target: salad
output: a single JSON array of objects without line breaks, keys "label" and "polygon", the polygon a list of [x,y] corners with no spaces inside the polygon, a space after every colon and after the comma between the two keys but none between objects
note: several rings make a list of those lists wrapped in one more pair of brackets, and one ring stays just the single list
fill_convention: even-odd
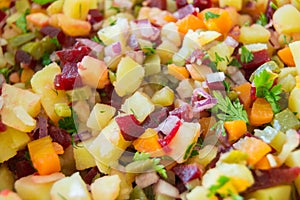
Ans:
[{"label": "salad", "polygon": [[180,199],[187,200],[243,200],[295,200],[300,199],[300,10],[300,0],[146,0],[0,0],[0,116],[0,199],[50,200],[113,200],[117,199],[164,200]]}]

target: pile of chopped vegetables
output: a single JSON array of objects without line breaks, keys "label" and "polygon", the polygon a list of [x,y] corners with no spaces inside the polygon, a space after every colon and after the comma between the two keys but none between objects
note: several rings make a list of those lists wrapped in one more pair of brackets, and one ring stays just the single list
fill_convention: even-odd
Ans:
[{"label": "pile of chopped vegetables", "polygon": [[164,200],[180,199],[187,200],[240,200],[244,199],[269,200],[300,200],[300,8],[300,0],[88,0],[0,0],[0,150],[0,199],[51,200],[113,200],[117,199]]}]

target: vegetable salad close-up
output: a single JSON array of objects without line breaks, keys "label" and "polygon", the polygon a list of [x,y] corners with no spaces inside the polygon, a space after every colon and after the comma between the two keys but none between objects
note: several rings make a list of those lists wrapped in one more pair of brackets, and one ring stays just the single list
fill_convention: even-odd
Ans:
[{"label": "vegetable salad close-up", "polygon": [[216,200],[300,200],[300,0],[90,0],[0,0],[0,196],[0,200]]}]

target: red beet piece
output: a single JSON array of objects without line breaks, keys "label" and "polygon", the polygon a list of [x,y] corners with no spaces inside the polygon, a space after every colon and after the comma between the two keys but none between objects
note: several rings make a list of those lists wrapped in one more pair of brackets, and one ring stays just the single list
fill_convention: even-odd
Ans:
[{"label": "red beet piece", "polygon": [[78,73],[77,65],[76,63],[72,63],[68,62],[64,64],[63,68],[62,73],[56,76],[54,82],[55,89],[60,90],[71,90],[74,88],[83,86],[80,75]]},{"label": "red beet piece", "polygon": [[158,126],[161,122],[167,118],[168,114],[168,109],[166,108],[162,108],[162,109],[151,113],[146,119],[143,123],[143,126],[145,129],[150,128],[154,128],[158,127]]},{"label": "red beet piece", "polygon": [[53,142],[56,142],[63,146],[64,150],[65,149],[71,145],[71,139],[72,141],[70,134],[64,130],[52,125],[52,126],[49,127],[48,130],[50,136],[53,140]]},{"label": "red beet piece", "polygon": [[118,125],[125,140],[130,141],[132,141],[136,139],[145,132],[145,130],[140,124],[133,114],[129,114],[131,115],[127,115],[118,117],[115,119]]},{"label": "red beet piece", "polygon": [[40,31],[43,35],[47,35],[51,37],[57,37],[58,35],[61,31],[61,29],[51,26],[46,26],[42,28],[41,27]]},{"label": "red beet piece", "polygon": [[186,183],[197,178],[200,178],[202,174],[202,173],[196,164],[183,164],[181,165],[176,165],[176,166],[172,168],[172,170],[180,179],[183,183]]},{"label": "red beet piece", "polygon": [[300,167],[293,167],[289,168],[275,168],[268,170],[256,172],[253,172],[254,180],[255,178],[255,182],[250,188],[249,187],[245,193],[249,193],[257,190],[271,187],[279,185],[289,184],[293,182],[298,176],[300,173]]},{"label": "red beet piece", "polygon": [[0,10],[0,23],[5,19],[6,15],[6,13],[4,11]]},{"label": "red beet piece", "polygon": [[212,7],[212,1],[210,0],[194,0],[193,2],[193,6],[199,8],[200,10],[200,11],[205,9],[208,8]]},{"label": "red beet piece", "polygon": [[81,46],[77,49],[70,49],[57,51],[56,54],[59,58],[62,63],[75,63],[80,62],[83,58],[85,56],[90,54],[91,50],[89,47],[85,46]]},{"label": "red beet piece", "polygon": [[162,139],[160,139],[158,140],[159,144],[163,147],[167,146],[172,140],[175,136],[181,125],[182,124],[180,120],[175,124],[175,125],[171,132],[165,137]]},{"label": "red beet piece", "polygon": [[254,56],[252,61],[247,63],[243,63],[241,60],[241,54],[237,55],[237,58],[242,65],[245,70],[250,69],[250,70],[254,70],[258,68],[258,67],[266,62],[270,61],[271,59],[267,50],[260,50],[262,51],[253,52],[253,56]]},{"label": "red beet piece", "polygon": [[93,180],[95,177],[99,172],[98,168],[96,167],[94,167],[90,169],[83,177],[83,179],[85,183],[90,185],[93,181]]},{"label": "red beet piece", "polygon": [[165,0],[150,0],[149,3],[149,7],[156,7],[162,10],[166,10],[167,6],[167,1]]},{"label": "red beet piece", "polygon": [[21,50],[17,50],[15,54],[15,61],[17,65],[21,65],[21,63],[23,67],[28,67],[32,68],[34,67],[36,62],[35,62],[33,58],[30,54],[26,52]]},{"label": "red beet piece", "polygon": [[2,132],[6,131],[7,128],[5,124],[3,124],[3,123],[0,119],[0,132]]},{"label": "red beet piece", "polygon": [[178,9],[179,9],[187,5],[188,4],[187,0],[176,0],[176,5]]},{"label": "red beet piece", "polygon": [[94,24],[102,21],[104,17],[103,16],[98,9],[90,9],[88,13],[88,21],[92,24]]}]

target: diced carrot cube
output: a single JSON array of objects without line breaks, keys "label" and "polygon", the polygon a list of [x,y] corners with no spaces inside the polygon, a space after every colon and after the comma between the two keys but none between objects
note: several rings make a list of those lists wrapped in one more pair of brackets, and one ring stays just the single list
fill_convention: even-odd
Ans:
[{"label": "diced carrot cube", "polygon": [[258,98],[254,101],[250,114],[250,124],[254,126],[258,126],[271,122],[274,114],[271,106],[269,102],[263,98]]},{"label": "diced carrot cube", "polygon": [[245,121],[241,120],[236,120],[232,121],[228,121],[224,122],[224,126],[227,132],[229,137],[229,141],[234,141],[238,139],[244,135],[247,131],[247,127]]}]

